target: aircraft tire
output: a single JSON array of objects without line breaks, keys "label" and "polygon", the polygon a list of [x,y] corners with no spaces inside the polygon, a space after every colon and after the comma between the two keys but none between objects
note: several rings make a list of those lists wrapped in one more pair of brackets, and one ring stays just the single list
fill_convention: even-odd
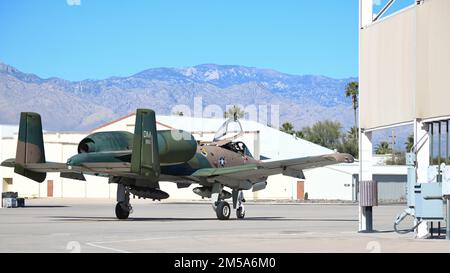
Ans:
[{"label": "aircraft tire", "polygon": [[116,205],[115,209],[115,213],[117,218],[123,220],[128,218],[130,213],[130,211],[126,209],[123,209],[123,202],[118,202]]},{"label": "aircraft tire", "polygon": [[231,211],[230,206],[227,202],[223,201],[220,201],[217,205],[216,210],[217,218],[220,220],[228,220],[230,217]]},{"label": "aircraft tire", "polygon": [[238,219],[244,219],[245,217],[245,210],[241,207],[236,210],[236,215]]}]

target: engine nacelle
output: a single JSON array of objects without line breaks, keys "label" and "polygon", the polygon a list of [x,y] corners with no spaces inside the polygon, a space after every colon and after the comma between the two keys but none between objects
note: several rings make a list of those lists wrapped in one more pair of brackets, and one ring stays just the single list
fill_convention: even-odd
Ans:
[{"label": "engine nacelle", "polygon": [[[187,162],[195,155],[197,148],[197,143],[194,137],[190,133],[179,130],[169,130],[165,131],[158,131],[157,136],[159,156],[159,160],[161,164],[168,165]],[[85,153],[108,152],[133,150],[133,144],[134,134],[123,131],[114,131],[112,132],[100,132],[89,135],[80,142],[78,146],[78,153]]]},{"label": "engine nacelle", "polygon": [[112,132],[100,132],[92,134],[88,136],[81,141],[78,146],[78,153],[88,153],[101,152],[122,151],[131,150],[133,145],[133,134],[128,132],[116,131]]},{"label": "engine nacelle", "polygon": [[161,164],[170,164],[183,163],[188,161],[194,157],[196,153],[197,149],[197,142],[192,134],[185,131],[179,130],[168,130],[166,131],[158,131],[158,147],[160,160]]}]

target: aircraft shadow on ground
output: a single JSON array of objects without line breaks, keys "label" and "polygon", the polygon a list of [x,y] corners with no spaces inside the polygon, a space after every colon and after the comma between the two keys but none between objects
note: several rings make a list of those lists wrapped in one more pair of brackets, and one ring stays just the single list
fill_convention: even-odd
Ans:
[{"label": "aircraft shadow on ground", "polygon": [[371,234],[375,234],[390,233],[395,233],[395,230],[374,230],[371,232],[367,232],[365,233]]},{"label": "aircraft shadow on ground", "polygon": [[62,208],[69,207],[71,206],[61,205],[27,205],[23,207],[19,207],[22,208],[26,209],[29,208],[27,209],[38,208]]},{"label": "aircraft shadow on ground", "polygon": [[[75,222],[100,222],[107,221],[130,222],[166,222],[189,221],[220,221],[215,218],[189,218],[167,217],[162,218],[158,217],[151,218],[149,217],[136,217],[130,218],[126,220],[119,220],[114,217],[81,217],[59,216],[52,216],[54,221]],[[228,221],[277,221],[284,222],[282,221],[301,222],[356,222],[359,220],[349,219],[313,219],[295,218],[273,217],[248,217],[243,220],[240,220],[232,218]]]}]

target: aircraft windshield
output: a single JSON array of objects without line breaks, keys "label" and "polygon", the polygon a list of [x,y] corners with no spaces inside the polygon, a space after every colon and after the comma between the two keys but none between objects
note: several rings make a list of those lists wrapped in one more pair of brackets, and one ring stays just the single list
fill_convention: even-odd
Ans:
[{"label": "aircraft windshield", "polygon": [[253,157],[250,151],[247,147],[243,142],[231,142],[221,147],[237,153],[238,153],[243,156]]},{"label": "aircraft windshield", "polygon": [[230,118],[222,125],[216,133],[214,137],[214,142],[225,140],[228,140],[238,136],[239,135],[243,134],[243,131],[241,123],[237,119],[233,118]]}]

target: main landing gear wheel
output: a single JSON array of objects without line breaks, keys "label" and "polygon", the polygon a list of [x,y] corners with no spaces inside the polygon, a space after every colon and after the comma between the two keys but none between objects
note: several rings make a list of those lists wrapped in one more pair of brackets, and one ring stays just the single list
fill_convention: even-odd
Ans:
[{"label": "main landing gear wheel", "polygon": [[239,207],[236,211],[236,215],[238,219],[244,219],[245,217],[245,211],[243,207]]},{"label": "main landing gear wheel", "polygon": [[130,213],[132,213],[132,208],[130,204],[130,200],[129,195],[130,195],[129,188],[128,188],[124,185],[119,183],[117,187],[117,203],[115,209],[115,213],[117,218],[123,220],[128,218]]},{"label": "main landing gear wheel", "polygon": [[220,220],[228,220],[230,217],[231,211],[230,206],[227,202],[223,201],[221,201],[217,203],[216,211],[217,217]]},{"label": "main landing gear wheel", "polygon": [[128,218],[130,213],[130,211],[127,205],[123,202],[118,202],[116,205],[115,209],[116,217],[119,219],[123,220]]}]

